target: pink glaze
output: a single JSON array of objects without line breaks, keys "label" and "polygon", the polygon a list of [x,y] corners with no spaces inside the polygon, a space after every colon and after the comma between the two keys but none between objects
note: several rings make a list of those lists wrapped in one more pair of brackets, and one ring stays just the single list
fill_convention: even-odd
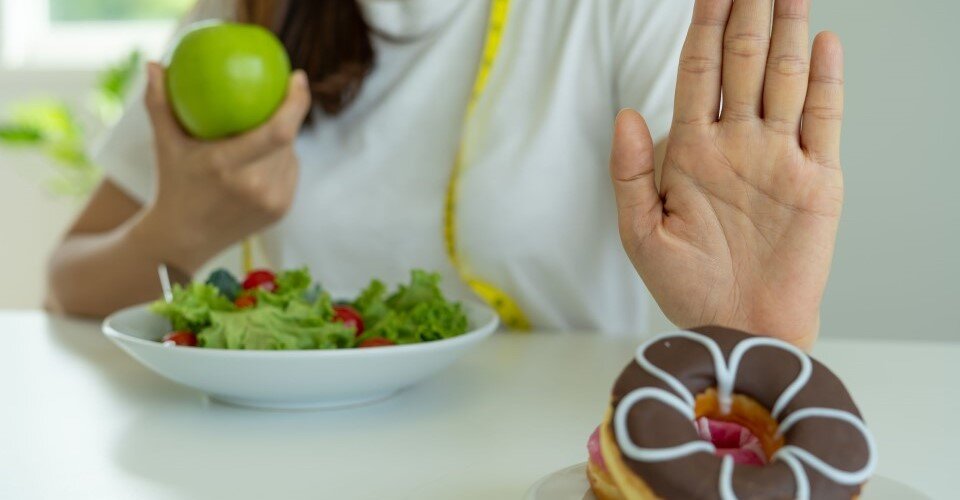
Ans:
[{"label": "pink glaze", "polygon": [[746,428],[735,423],[711,420],[704,417],[698,419],[696,427],[701,438],[714,444],[717,449],[716,454],[720,456],[731,455],[737,464],[760,466],[766,464],[767,460],[759,440]]},{"label": "pink glaze", "polygon": [[[761,466],[766,464],[767,460],[759,440],[746,428],[735,423],[712,420],[702,417],[696,421],[696,427],[701,439],[712,442],[716,448],[716,455],[722,457],[728,455],[732,456],[736,464],[743,465]],[[589,437],[587,445],[590,461],[602,470],[607,471],[601,451],[599,432],[598,426]]]},{"label": "pink glaze", "polygon": [[596,465],[602,470],[606,471],[605,463],[602,455],[599,434],[599,427],[597,427],[590,436],[588,440],[587,447],[589,455],[589,460]]}]

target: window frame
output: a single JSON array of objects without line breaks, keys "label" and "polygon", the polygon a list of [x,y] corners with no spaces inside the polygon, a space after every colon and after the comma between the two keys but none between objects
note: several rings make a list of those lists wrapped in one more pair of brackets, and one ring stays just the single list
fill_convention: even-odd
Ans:
[{"label": "window frame", "polygon": [[99,69],[126,56],[132,49],[140,49],[147,57],[154,58],[161,56],[167,42],[177,26],[177,20],[82,21],[52,22],[49,13],[49,0],[0,0],[0,70],[92,70]]}]

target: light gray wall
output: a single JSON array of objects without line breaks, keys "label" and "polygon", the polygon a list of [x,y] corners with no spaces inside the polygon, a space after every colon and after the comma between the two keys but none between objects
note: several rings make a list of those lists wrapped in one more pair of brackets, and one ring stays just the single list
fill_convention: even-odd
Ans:
[{"label": "light gray wall", "polygon": [[846,200],[835,260],[823,312],[824,335],[872,338],[915,338],[960,340],[960,132],[960,26],[960,3],[936,0],[815,0],[811,20],[814,30],[830,29],[840,35],[846,48],[846,116],[843,145]]},{"label": "light gray wall", "polygon": [[[44,275],[46,258],[71,220],[79,206],[79,201],[65,199],[52,195],[42,184],[51,172],[46,159],[38,155],[0,148],[0,261],[6,277],[0,284],[0,309],[21,308],[37,308],[41,303],[45,287]],[[0,71],[0,115],[6,113],[11,103],[33,98],[56,96],[65,100],[76,108],[82,108],[95,79],[91,72],[20,72]]]}]

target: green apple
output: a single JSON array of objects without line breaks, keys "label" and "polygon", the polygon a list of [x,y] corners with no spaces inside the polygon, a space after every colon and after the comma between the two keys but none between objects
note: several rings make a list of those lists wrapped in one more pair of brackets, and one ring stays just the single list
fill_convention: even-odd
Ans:
[{"label": "green apple", "polygon": [[255,128],[268,120],[284,100],[291,71],[289,58],[281,42],[269,31],[256,25],[215,22],[194,25],[181,37],[172,54],[166,73],[167,90],[172,109],[183,127],[192,135],[201,139],[211,140],[237,134]]}]

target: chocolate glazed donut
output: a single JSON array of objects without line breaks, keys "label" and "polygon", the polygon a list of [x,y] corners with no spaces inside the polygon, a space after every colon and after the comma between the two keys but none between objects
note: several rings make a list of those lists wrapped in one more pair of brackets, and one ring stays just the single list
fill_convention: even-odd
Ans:
[{"label": "chocolate glazed donut", "polygon": [[[705,327],[686,332],[676,332],[655,338],[638,349],[636,360],[626,367],[614,385],[610,410],[604,428],[616,450],[603,450],[625,466],[619,475],[636,475],[626,481],[660,498],[730,499],[735,498],[785,498],[848,499],[857,497],[876,464],[874,445],[857,408],[841,381],[827,368],[787,343],[720,327]],[[701,440],[694,426],[694,398],[715,387],[721,413],[729,411],[731,397],[749,397],[767,409],[778,426],[777,435],[783,443],[765,466],[735,466],[732,460],[715,456],[712,444]],[[623,481],[615,477],[623,490]]]}]

